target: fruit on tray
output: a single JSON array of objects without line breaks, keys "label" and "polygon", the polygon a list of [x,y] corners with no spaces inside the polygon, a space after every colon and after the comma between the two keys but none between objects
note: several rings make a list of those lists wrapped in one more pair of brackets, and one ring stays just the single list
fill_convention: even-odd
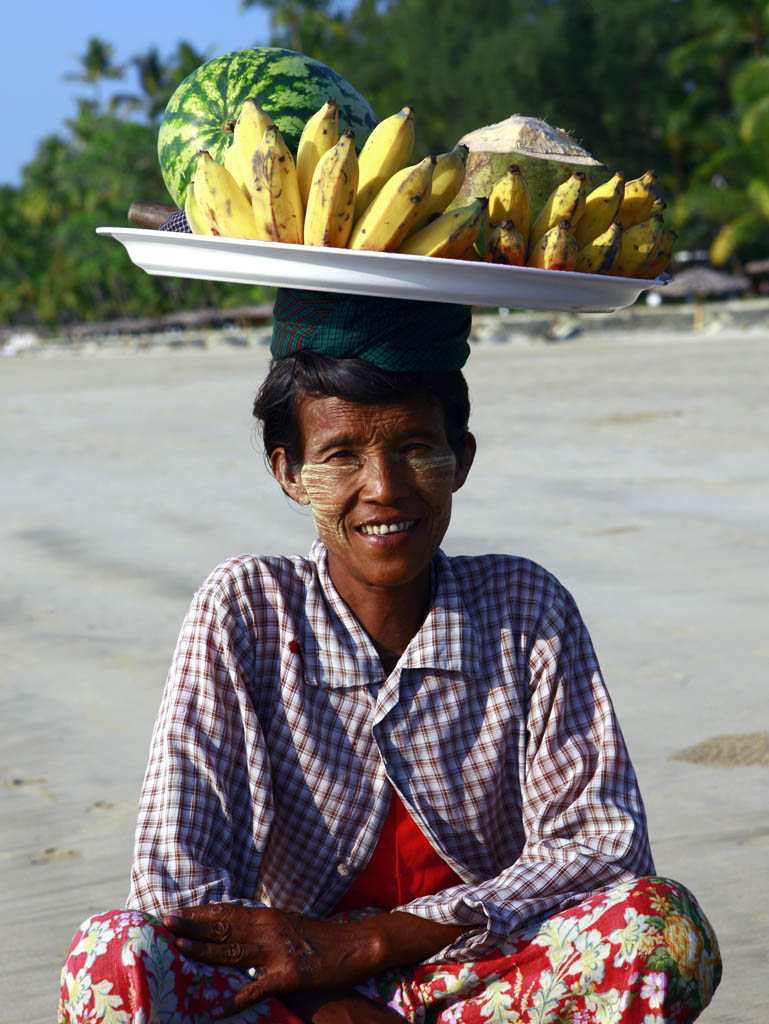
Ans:
[{"label": "fruit on tray", "polygon": [[412,231],[397,251],[404,254],[451,258],[460,258],[467,248],[473,245],[478,237],[487,204],[486,198],[480,198],[465,207],[457,208],[439,215],[427,225],[416,232]]},{"label": "fruit on tray", "polygon": [[[610,273],[616,263],[620,250],[622,238],[622,228],[619,222],[612,222],[606,230],[585,244],[583,248],[578,249],[578,255],[574,269],[578,272],[603,274]],[[575,233],[575,240],[579,247],[579,238]]]},{"label": "fruit on tray", "polygon": [[572,223],[568,218],[562,218],[549,228],[543,234],[531,248],[526,266],[540,269],[569,271],[574,269],[578,255],[577,244],[573,234]]},{"label": "fruit on tray", "polygon": [[262,140],[266,129],[274,123],[272,119],[253,98],[246,98],[234,126],[231,143],[225,151],[223,163],[243,189],[245,195],[250,198],[251,158]]},{"label": "fruit on tray", "polygon": [[531,195],[527,180],[518,164],[510,165],[494,185],[489,196],[488,214],[489,222],[493,225],[498,225],[508,220],[512,221],[518,233],[526,240],[529,236],[531,207]]},{"label": "fruit on tray", "polygon": [[529,239],[529,253],[533,252],[544,235],[560,224],[565,220],[569,222],[569,230],[573,232],[577,226],[585,208],[586,200],[585,173],[575,170],[565,182],[555,188],[545,203],[530,230]]},{"label": "fruit on tray", "polygon": [[432,178],[437,161],[435,156],[427,156],[420,163],[399,170],[386,181],[363,212],[355,221],[348,245],[349,249],[376,251],[394,251],[404,240],[413,226],[419,209],[419,205],[430,192]]},{"label": "fruit on tray", "polygon": [[665,202],[658,193],[657,176],[652,170],[627,183],[623,173],[602,170],[603,177],[589,189],[587,172],[573,168],[534,208],[529,180],[519,164],[509,164],[490,186],[488,198],[480,194],[459,205],[466,183],[465,168],[471,154],[463,143],[446,153],[413,162],[414,110],[408,105],[378,124],[359,151],[353,130],[338,132],[339,108],[331,97],[311,114],[300,136],[296,162],[278,123],[250,96],[237,115],[232,141],[219,164],[207,150],[197,155],[195,176],[184,200],[188,222],[194,232],[278,242],[386,252],[554,270],[648,278],[657,276],[668,263],[677,234],[664,229]]},{"label": "fruit on tray", "polygon": [[565,131],[554,127],[539,119],[516,115],[497,123],[477,129],[464,135],[459,142],[468,146],[469,151],[465,181],[456,201],[456,205],[463,205],[476,196],[485,195],[490,197],[492,189],[510,165],[517,165],[525,177],[530,192],[532,216],[536,217],[549,195],[576,170],[585,174],[587,191],[591,190],[605,179],[607,169]]},{"label": "fruit on tray", "polygon": [[307,201],[304,224],[304,241],[307,245],[346,247],[353,226],[355,198],[359,174],[354,132],[348,131],[343,133],[336,145],[322,156],[315,167]]},{"label": "fruit on tray", "polygon": [[625,175],[621,172],[616,172],[612,177],[589,193],[586,198],[585,209],[575,230],[575,237],[580,249],[609,229],[616,219],[624,195],[625,183]]},{"label": "fruit on tray", "polygon": [[226,168],[215,161],[205,150],[199,154],[193,182],[194,190],[194,199],[191,203],[191,210],[196,206],[210,227],[212,234],[225,236],[255,239],[259,237],[250,202],[244,195],[240,186]]},{"label": "fruit on tray", "polygon": [[641,272],[655,259],[660,250],[664,231],[662,214],[656,214],[643,222],[631,226],[623,230],[617,260],[609,273],[617,276],[630,277],[642,276]]},{"label": "fruit on tray", "polygon": [[339,131],[354,130],[358,145],[362,145],[377,122],[376,115],[364,97],[340,75],[322,63],[290,50],[272,47],[256,47],[227,53],[209,60],[194,71],[178,86],[168,103],[158,133],[158,155],[164,182],[175,203],[183,209],[187,187],[195,172],[198,151],[205,150],[221,164],[232,142],[236,121],[241,117],[245,100],[251,98],[276,123],[295,158],[304,125],[328,98],[333,98],[338,105]]},{"label": "fruit on tray", "polygon": [[412,155],[415,140],[414,127],[414,109],[410,106],[404,106],[400,111],[383,120],[373,129],[359,155],[359,180],[355,206],[355,219],[359,219],[386,182],[397,172],[406,167]]},{"label": "fruit on tray", "polygon": [[[303,244],[304,210],[300,192],[297,170],[291,153],[278,127],[272,124],[266,129],[262,141],[252,156],[249,186],[255,233],[254,237],[258,239],[295,244]],[[197,179],[194,187],[197,193]]]},{"label": "fruit on tray", "polygon": [[331,96],[326,102],[307,122],[303,130],[298,147],[296,165],[302,201],[306,206],[316,165],[322,156],[336,145],[339,139],[338,104]]},{"label": "fruit on tray", "polygon": [[631,181],[626,182],[621,203],[616,217],[624,229],[644,221],[652,214],[652,208],[657,197],[656,185],[657,181],[656,171],[650,169],[640,177]]},{"label": "fruit on tray", "polygon": [[516,226],[516,222],[512,219],[505,219],[495,226],[491,231],[486,242],[484,259],[489,262],[518,266],[524,266],[526,261],[527,243],[523,235]]},{"label": "fruit on tray", "polygon": [[465,146],[459,145],[451,151],[438,156],[433,174],[430,193],[420,205],[420,209],[411,231],[416,233],[433,218],[443,213],[453,201],[460,189],[464,180],[467,151]]}]

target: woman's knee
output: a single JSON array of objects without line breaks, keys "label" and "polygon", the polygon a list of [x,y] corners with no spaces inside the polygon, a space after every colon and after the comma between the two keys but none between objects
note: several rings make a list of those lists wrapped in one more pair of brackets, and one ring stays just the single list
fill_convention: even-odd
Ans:
[{"label": "woman's knee", "polygon": [[88,1013],[101,1007],[118,1008],[134,1006],[143,999],[153,978],[148,979],[146,966],[157,959],[156,945],[161,944],[169,951],[169,934],[155,917],[144,912],[132,910],[118,910],[95,915],[85,920],[76,932],[62,969],[59,1021],[71,1024],[87,1018]]},{"label": "woman's knee", "polygon": [[699,1003],[699,1010],[708,1005],[720,980],[722,968],[717,938],[711,925],[693,894],[684,886],[673,880],[656,876],[640,878],[633,887],[631,903],[636,902],[653,929],[645,932],[646,942],[650,944],[645,961],[645,972],[663,972],[672,982],[679,995],[693,1007]]}]

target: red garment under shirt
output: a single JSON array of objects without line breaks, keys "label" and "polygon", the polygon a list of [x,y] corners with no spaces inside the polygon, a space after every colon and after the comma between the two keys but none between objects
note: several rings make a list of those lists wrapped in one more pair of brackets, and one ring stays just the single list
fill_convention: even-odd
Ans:
[{"label": "red garment under shirt", "polygon": [[462,884],[462,880],[433,848],[407,810],[395,791],[393,791],[389,808],[376,846],[369,861],[350,889],[331,911],[331,915],[371,905],[386,912],[421,896],[433,894],[445,888]]}]

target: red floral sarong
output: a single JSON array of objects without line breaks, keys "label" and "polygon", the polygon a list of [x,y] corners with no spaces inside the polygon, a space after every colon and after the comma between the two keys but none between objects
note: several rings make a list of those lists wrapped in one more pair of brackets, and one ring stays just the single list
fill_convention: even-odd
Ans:
[{"label": "red floral sarong", "polygon": [[[679,1024],[694,1020],[710,1000],[720,978],[721,966],[716,937],[692,895],[679,884],[661,878],[645,878],[593,896],[576,906],[515,933],[494,952],[480,960],[458,964],[425,965],[387,971],[358,986],[361,992],[393,1008],[408,1021],[441,1024]],[[179,954],[158,919],[139,911],[118,911],[91,917],[78,929],[63,969],[58,1024],[205,1024],[210,1009],[250,980],[244,971],[204,965]],[[242,1024],[297,1024],[297,1018],[276,999],[268,999],[232,1019]]]}]

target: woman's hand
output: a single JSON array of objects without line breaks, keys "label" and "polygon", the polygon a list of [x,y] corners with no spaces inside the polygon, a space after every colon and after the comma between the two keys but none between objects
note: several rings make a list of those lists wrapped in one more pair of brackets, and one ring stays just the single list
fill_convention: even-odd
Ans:
[{"label": "woman's hand", "polygon": [[403,912],[376,915],[352,922],[328,922],[270,908],[248,908],[230,904],[210,904],[175,911],[163,918],[164,925],[174,935],[177,948],[186,956],[211,964],[253,969],[254,980],[211,1014],[216,1017],[226,1017],[270,996],[319,989],[348,989],[370,976],[392,966],[409,966],[431,955],[460,935],[464,929],[443,925]]}]

